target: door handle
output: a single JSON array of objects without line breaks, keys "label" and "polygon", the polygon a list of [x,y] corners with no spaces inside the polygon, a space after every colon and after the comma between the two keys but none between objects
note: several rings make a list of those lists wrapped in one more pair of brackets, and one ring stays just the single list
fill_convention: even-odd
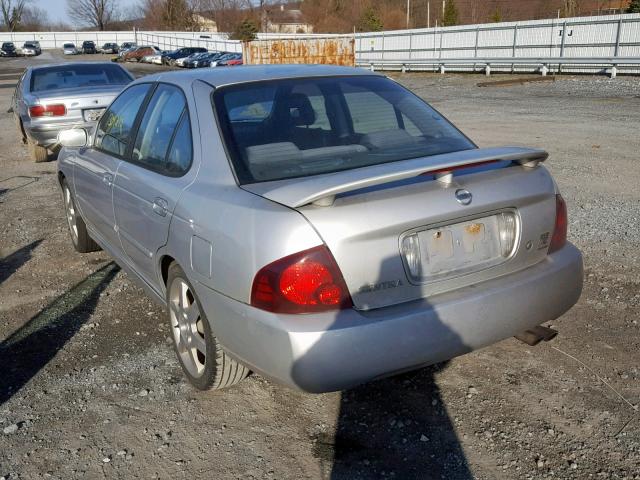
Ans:
[{"label": "door handle", "polygon": [[152,208],[155,213],[163,217],[167,215],[168,211],[168,205],[167,201],[161,198],[156,198],[153,203]]},{"label": "door handle", "polygon": [[102,178],[103,183],[108,186],[112,186],[113,182],[113,175],[106,173],[105,173]]}]

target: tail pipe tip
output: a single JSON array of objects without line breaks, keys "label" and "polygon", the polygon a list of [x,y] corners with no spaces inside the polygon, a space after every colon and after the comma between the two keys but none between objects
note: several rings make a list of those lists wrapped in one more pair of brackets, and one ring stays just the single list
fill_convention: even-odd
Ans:
[{"label": "tail pipe tip", "polygon": [[515,338],[530,346],[534,346],[543,341],[547,342],[553,339],[558,335],[558,331],[554,329],[548,327],[542,326],[536,326],[522,333],[514,336]]}]

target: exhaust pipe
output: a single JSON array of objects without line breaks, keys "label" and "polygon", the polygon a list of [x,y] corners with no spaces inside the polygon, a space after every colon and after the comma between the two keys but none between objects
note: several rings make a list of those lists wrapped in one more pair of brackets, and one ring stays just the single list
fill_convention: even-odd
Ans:
[{"label": "exhaust pipe", "polygon": [[543,341],[547,342],[553,339],[558,335],[558,331],[554,329],[548,327],[540,326],[536,326],[522,333],[515,336],[515,338],[530,346],[534,346]]}]

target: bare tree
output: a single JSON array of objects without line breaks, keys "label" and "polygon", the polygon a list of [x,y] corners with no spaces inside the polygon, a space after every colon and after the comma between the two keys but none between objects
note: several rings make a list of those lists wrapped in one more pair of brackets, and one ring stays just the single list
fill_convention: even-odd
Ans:
[{"label": "bare tree", "polygon": [[17,29],[21,22],[24,10],[29,1],[30,0],[0,0],[0,7],[4,24],[7,30],[12,32]]},{"label": "bare tree", "polygon": [[34,6],[29,6],[24,10],[20,24],[20,29],[26,31],[41,31],[47,29],[49,25],[46,12],[42,9]]},{"label": "bare tree", "polygon": [[99,30],[105,30],[109,23],[117,20],[117,13],[116,9],[118,5],[118,0],[67,0],[67,13],[72,19],[82,24],[89,25]]}]

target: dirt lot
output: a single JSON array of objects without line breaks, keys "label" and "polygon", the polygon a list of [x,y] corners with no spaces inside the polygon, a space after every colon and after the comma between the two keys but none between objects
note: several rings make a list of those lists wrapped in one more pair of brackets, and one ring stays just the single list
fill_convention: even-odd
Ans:
[{"label": "dirt lot", "polygon": [[164,315],[104,253],[77,255],[70,245],[55,177],[56,163],[33,164],[17,137],[8,105],[22,60],[6,60],[0,80],[0,260],[0,479],[142,478],[394,479],[565,479],[640,479],[640,194],[640,82],[637,78],[563,77],[556,81],[506,87],[476,87],[485,77],[408,74],[396,77],[437,107],[482,146],[512,144],[544,147],[552,154],[548,163],[569,205],[571,240],[585,252],[585,291],[577,307],[552,323],[561,333],[555,341],[532,348],[512,339],[441,365],[338,393],[314,396],[291,391],[255,375],[229,391],[201,394],[185,383],[170,346]]}]

